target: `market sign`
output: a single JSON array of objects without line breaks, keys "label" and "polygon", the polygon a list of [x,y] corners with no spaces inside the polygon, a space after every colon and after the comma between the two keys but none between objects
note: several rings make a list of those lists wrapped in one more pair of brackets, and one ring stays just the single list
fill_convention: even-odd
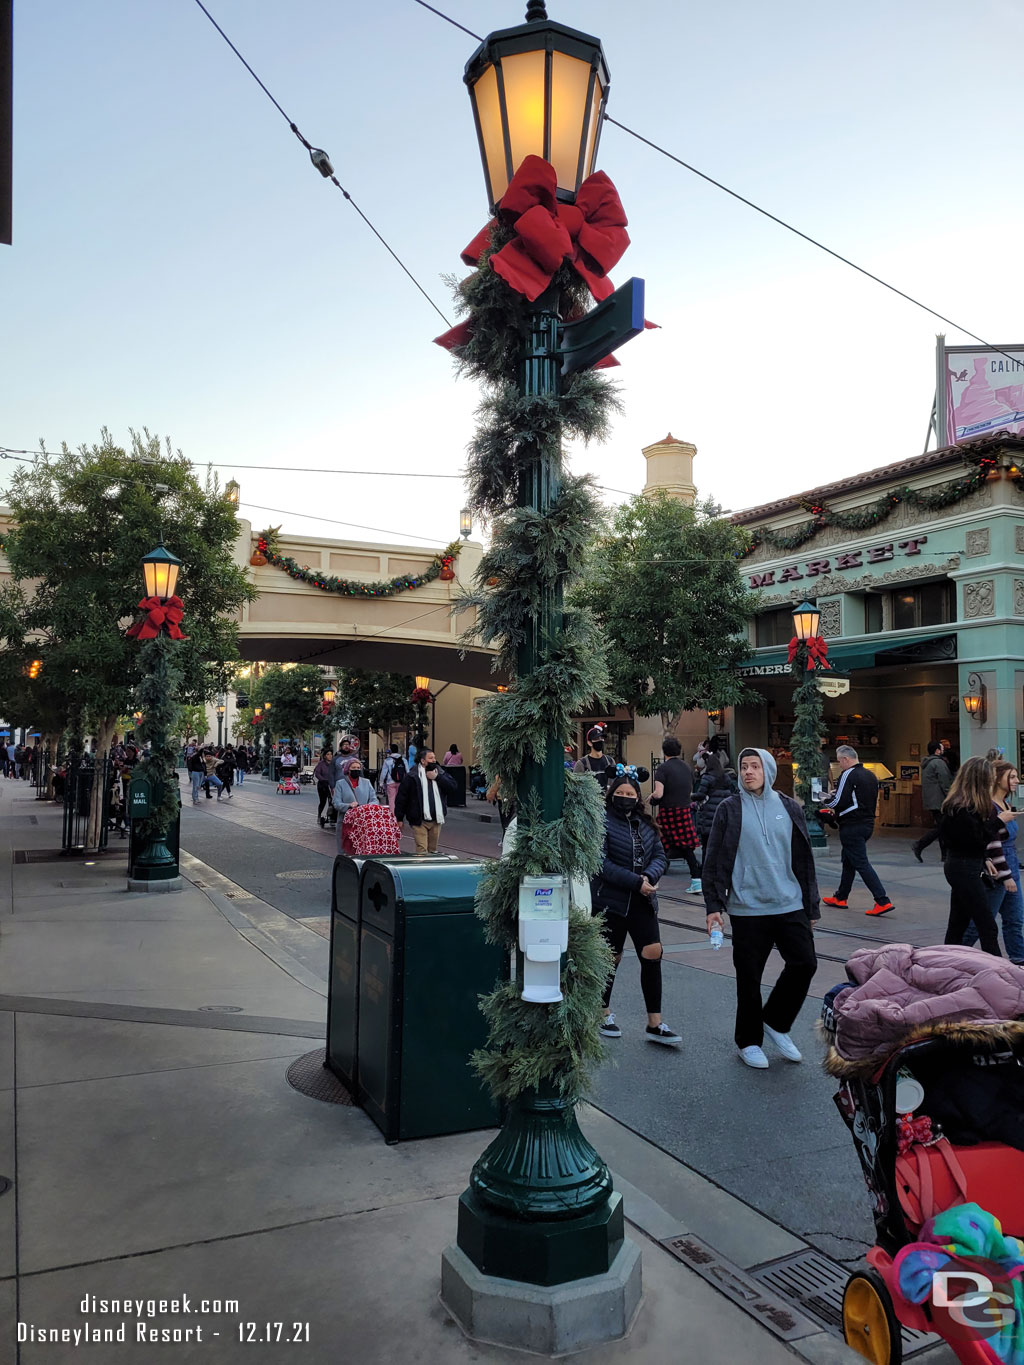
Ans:
[{"label": "market sign", "polygon": [[831,557],[820,557],[803,562],[804,573],[800,571],[800,563],[789,565],[779,570],[772,569],[749,574],[749,587],[753,589],[779,585],[824,574],[864,568],[866,564],[879,564],[894,559],[897,548],[905,557],[921,554],[921,546],[927,543],[928,537],[924,535],[894,543],[890,542],[865,549],[857,549],[839,553]]}]

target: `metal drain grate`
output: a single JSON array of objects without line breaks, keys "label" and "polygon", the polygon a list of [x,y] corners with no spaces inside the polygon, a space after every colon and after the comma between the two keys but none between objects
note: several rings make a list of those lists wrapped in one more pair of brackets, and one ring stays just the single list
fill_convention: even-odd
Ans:
[{"label": "metal drain grate", "polygon": [[320,879],[325,878],[328,874],[327,870],[311,869],[300,869],[281,872],[275,874],[278,879],[293,880],[305,880]]},{"label": "metal drain grate", "polygon": [[76,854],[85,857],[85,850],[74,850],[67,853],[61,849],[16,849],[12,851],[13,860],[14,864],[24,864],[61,861]]},{"label": "metal drain grate", "polygon": [[[752,1269],[750,1275],[786,1302],[830,1332],[841,1337],[843,1333],[842,1314],[843,1297],[850,1271],[816,1250],[807,1250]],[[904,1358],[937,1344],[937,1337],[901,1327]]]},{"label": "metal drain grate", "polygon": [[324,1065],[324,1049],[321,1047],[298,1058],[290,1064],[286,1074],[287,1082],[296,1090],[303,1095],[328,1103],[352,1106],[355,1101],[343,1083]]},{"label": "metal drain grate", "polygon": [[198,1012],[239,1013],[244,1012],[242,1007],[231,1005],[208,1005],[197,1007]]},{"label": "metal drain grate", "polygon": [[820,1325],[795,1311],[790,1303],[768,1289],[696,1236],[688,1234],[662,1240],[662,1245],[674,1256],[697,1273],[758,1321],[782,1341],[793,1341],[820,1333]]}]

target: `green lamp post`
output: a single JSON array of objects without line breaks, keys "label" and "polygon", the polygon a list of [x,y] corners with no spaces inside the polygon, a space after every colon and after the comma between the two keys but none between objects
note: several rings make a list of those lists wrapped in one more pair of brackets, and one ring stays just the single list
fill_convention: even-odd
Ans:
[{"label": "green lamp post", "polygon": [[[794,630],[791,671],[796,686],[793,697],[794,719],[791,747],[795,768],[795,795],[803,806],[812,847],[827,848],[827,837],[817,814],[812,795],[812,780],[820,776],[823,700],[814,665],[808,667],[811,642],[819,641],[820,613],[815,605],[805,601],[793,609]],[[822,658],[822,666],[827,667]]]},{"label": "green lamp post", "polygon": [[[606,1165],[579,1129],[573,1108],[552,1085],[542,1084],[511,1099],[502,1130],[475,1165],[459,1206],[458,1247],[482,1274],[530,1284],[552,1286],[607,1273],[623,1239],[622,1209]],[[529,154],[541,157],[556,168],[558,201],[572,204],[580,185],[593,170],[609,78],[600,40],[547,19],[544,3],[530,0],[525,24],[490,34],[468,61],[464,79],[470,91],[490,207],[496,210],[518,167]],[[563,377],[599,357],[570,359],[569,350],[582,351],[579,332],[570,344],[570,327],[559,315],[559,290],[552,286],[533,303],[519,353],[517,384],[522,399],[559,400]],[[542,762],[526,761],[514,777],[520,811],[535,808],[543,822],[558,821],[563,811],[565,735],[549,732]],[[521,508],[546,516],[559,495],[560,426],[534,436],[521,465],[516,501]],[[520,683],[537,671],[545,646],[563,634],[562,589],[541,578],[540,602],[516,655]],[[606,334],[602,354],[618,343]]]},{"label": "green lamp post", "polygon": [[180,629],[173,638],[165,632],[166,612],[175,607],[178,622],[182,618],[176,593],[181,561],[162,544],[141,559],[147,599],[143,606],[148,609],[152,625],[144,631],[140,662],[143,676],[137,692],[136,731],[150,750],[128,786],[128,813],[132,821],[133,834],[129,889],[172,880],[179,876],[177,856],[168,846],[168,837],[180,808],[177,784],[175,735],[179,710],[180,673],[175,658]]}]

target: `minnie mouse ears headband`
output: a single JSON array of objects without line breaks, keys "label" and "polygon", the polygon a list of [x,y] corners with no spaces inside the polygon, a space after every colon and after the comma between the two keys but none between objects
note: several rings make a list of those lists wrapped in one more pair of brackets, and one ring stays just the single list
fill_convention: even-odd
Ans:
[{"label": "minnie mouse ears headband", "polygon": [[646,782],[650,776],[649,770],[642,766],[630,765],[625,765],[619,762],[616,766],[616,777],[626,776],[640,783]]}]

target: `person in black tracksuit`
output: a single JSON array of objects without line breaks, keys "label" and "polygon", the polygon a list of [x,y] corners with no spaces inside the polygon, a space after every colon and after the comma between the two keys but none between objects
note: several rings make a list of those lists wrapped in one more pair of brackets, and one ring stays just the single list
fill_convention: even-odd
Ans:
[{"label": "person in black tracksuit", "polygon": [[638,779],[628,771],[611,778],[606,795],[604,856],[601,871],[591,882],[593,914],[604,914],[603,932],[612,949],[615,965],[606,985],[601,1036],[608,1038],[621,1038],[621,1031],[609,1006],[617,968],[628,934],[640,960],[640,983],[648,1015],[645,1037],[655,1043],[677,1045],[683,1040],[661,1020],[662,948],[658,921],[656,886],[668,865],[658,832],[644,808]]},{"label": "person in black tracksuit", "polygon": [[839,886],[833,896],[822,898],[824,904],[846,909],[855,874],[859,874],[874,898],[874,906],[864,912],[868,915],[881,915],[895,909],[869,860],[866,845],[873,832],[878,792],[878,779],[859,762],[857,751],[848,745],[840,745],[836,752],[839,765],[843,771],[835,791],[827,800],[823,813],[833,815],[838,821],[842,858],[842,868]]}]

